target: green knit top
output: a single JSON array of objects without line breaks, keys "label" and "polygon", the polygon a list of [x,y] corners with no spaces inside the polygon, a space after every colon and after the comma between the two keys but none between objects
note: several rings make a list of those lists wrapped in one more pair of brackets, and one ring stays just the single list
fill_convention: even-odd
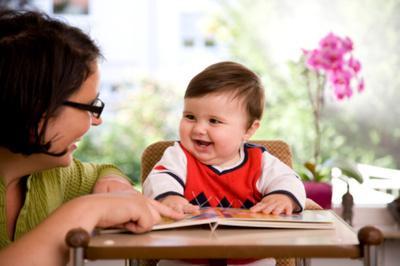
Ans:
[{"label": "green knit top", "polygon": [[[104,176],[111,174],[115,174],[123,176],[129,180],[129,178],[123,175],[119,169],[112,165],[87,163],[83,163],[78,160],[74,159],[71,165],[67,167],[62,167],[34,173],[27,177],[25,200],[18,216],[16,223],[14,235],[14,240],[17,239],[35,227],[49,215],[53,211],[64,203],[74,198],[91,192],[94,185],[98,178]],[[7,233],[6,218],[6,191],[3,179],[0,176],[0,249],[10,244],[13,240],[10,240]]]}]

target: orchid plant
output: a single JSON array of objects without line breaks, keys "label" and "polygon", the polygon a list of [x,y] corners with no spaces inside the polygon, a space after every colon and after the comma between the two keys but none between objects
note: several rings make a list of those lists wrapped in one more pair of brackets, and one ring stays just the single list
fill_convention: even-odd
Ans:
[{"label": "orchid plant", "polygon": [[[338,100],[350,99],[353,95],[354,91],[361,92],[365,89],[364,80],[360,74],[361,68],[361,62],[353,56],[353,41],[348,37],[341,37],[330,32],[328,35],[321,39],[317,48],[310,50],[303,49],[303,56],[304,68],[303,75],[305,76],[308,99],[312,108],[315,137],[313,156],[313,161],[306,162],[304,165],[309,172],[302,174],[303,179],[317,181],[321,181],[327,175],[325,170],[317,169],[320,164],[321,130],[321,114],[326,95],[330,92]],[[347,169],[346,173],[360,182],[361,177],[357,172]],[[329,161],[329,168],[332,167],[332,161]]]}]

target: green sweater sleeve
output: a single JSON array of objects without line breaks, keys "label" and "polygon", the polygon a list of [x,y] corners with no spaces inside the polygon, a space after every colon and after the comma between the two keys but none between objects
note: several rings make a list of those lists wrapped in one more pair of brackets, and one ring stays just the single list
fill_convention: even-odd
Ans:
[{"label": "green sweater sleeve", "polygon": [[54,169],[56,170],[53,170],[59,173],[57,174],[60,178],[60,186],[64,188],[64,202],[79,196],[91,193],[93,187],[98,179],[101,177],[107,176],[112,174],[121,176],[132,182],[129,178],[122,173],[118,168],[113,165],[109,164],[104,164],[84,163],[74,159],[74,163],[70,167]]},{"label": "green sweater sleeve", "polygon": [[[122,176],[129,180],[117,167],[107,164],[84,163],[74,159],[71,165],[67,167],[56,168],[45,171],[34,173],[28,177],[27,184],[27,190],[24,204],[21,209],[16,225],[14,236],[15,240],[27,232],[31,230],[41,222],[52,212],[64,203],[76,197],[91,193],[92,189],[98,178],[106,175],[115,174]],[[5,203],[5,189],[1,181],[0,186],[0,248],[9,244],[11,240],[8,238],[6,230]]]}]

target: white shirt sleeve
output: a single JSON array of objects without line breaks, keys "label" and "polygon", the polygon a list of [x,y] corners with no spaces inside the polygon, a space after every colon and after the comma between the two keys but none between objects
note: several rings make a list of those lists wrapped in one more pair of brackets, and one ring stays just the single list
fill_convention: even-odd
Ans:
[{"label": "white shirt sleeve", "polygon": [[263,196],[278,193],[287,195],[293,199],[298,206],[294,210],[295,212],[299,212],[303,210],[305,205],[306,196],[304,186],[302,182],[295,172],[288,166],[274,156],[267,152],[263,152],[262,165],[262,173],[260,178],[257,183],[257,187]]},{"label": "white shirt sleeve", "polygon": [[161,159],[155,165],[145,180],[143,184],[143,194],[148,197],[155,199],[163,198],[168,195],[184,195],[184,188],[186,183],[187,161],[186,157],[183,151],[178,142],[175,142],[173,146],[167,148],[164,153]]}]

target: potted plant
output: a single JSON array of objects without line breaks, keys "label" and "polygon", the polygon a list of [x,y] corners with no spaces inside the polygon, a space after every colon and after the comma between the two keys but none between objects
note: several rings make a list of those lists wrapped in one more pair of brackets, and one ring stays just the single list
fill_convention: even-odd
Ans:
[{"label": "potted plant", "polygon": [[300,175],[303,181],[306,191],[307,197],[312,199],[324,208],[329,209],[331,208],[332,194],[332,186],[330,182],[331,178],[334,172],[336,177],[342,179],[347,185],[347,191],[344,197],[351,197],[349,189],[349,179],[352,178],[362,184],[363,180],[361,173],[358,170],[355,163],[346,159],[329,159],[318,165],[309,161],[304,164],[305,171],[300,172]]},{"label": "potted plant", "polygon": [[353,178],[362,183],[362,177],[353,164],[346,160],[340,160],[336,159],[324,160],[321,159],[321,143],[322,139],[321,120],[321,115],[324,105],[327,92],[333,93],[334,97],[339,101],[351,98],[355,87],[358,92],[364,91],[364,79],[360,77],[361,63],[352,55],[353,47],[353,41],[348,37],[343,38],[332,33],[330,33],[321,39],[317,48],[310,50],[303,49],[303,53],[301,61],[302,67],[302,74],[305,80],[305,86],[307,90],[308,99],[312,110],[314,135],[313,152],[312,158],[304,164],[304,171],[299,172],[305,185],[307,196],[317,202],[324,208],[331,208],[332,188],[330,181],[332,168],[336,167],[342,170],[343,178]]}]

